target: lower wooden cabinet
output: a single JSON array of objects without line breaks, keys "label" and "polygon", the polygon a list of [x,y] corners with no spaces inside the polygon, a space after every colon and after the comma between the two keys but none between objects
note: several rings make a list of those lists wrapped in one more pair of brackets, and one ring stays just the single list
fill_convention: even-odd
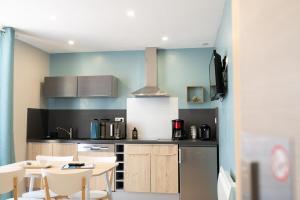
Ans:
[{"label": "lower wooden cabinet", "polygon": [[125,145],[124,148],[124,166],[125,170],[124,179],[124,190],[128,192],[151,192],[151,184],[150,180],[151,176],[150,174],[151,162],[150,163],[151,157],[151,146],[145,145]]},{"label": "lower wooden cabinet", "polygon": [[52,156],[52,144],[50,143],[28,143],[27,146],[27,160],[35,160],[37,155],[45,155]]},{"label": "lower wooden cabinet", "polygon": [[[74,159],[77,159],[77,144],[73,143],[47,143],[29,142],[31,143],[27,143],[27,160],[35,160],[37,155],[60,156],[74,156]],[[34,188],[41,188],[41,183],[40,179],[36,179],[35,181]],[[27,181],[27,186],[29,186],[29,181]]]},{"label": "lower wooden cabinet", "polygon": [[73,143],[53,143],[52,150],[52,156],[73,156],[75,161],[76,159],[77,161],[77,144]]},{"label": "lower wooden cabinet", "polygon": [[124,185],[124,190],[128,192],[141,192],[164,193],[178,193],[178,145],[164,145],[126,144],[124,147],[124,152],[125,156],[124,163],[125,168]]},{"label": "lower wooden cabinet", "polygon": [[178,149],[177,145],[156,145],[152,147],[151,162],[151,192],[156,193],[178,193]]}]

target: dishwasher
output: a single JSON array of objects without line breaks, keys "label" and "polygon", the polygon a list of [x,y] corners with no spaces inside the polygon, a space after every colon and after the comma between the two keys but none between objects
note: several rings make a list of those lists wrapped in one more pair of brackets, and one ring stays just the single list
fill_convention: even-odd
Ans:
[{"label": "dishwasher", "polygon": [[[78,144],[78,160],[80,157],[81,156],[98,157],[115,156],[115,145],[113,144]],[[99,189],[103,190],[107,188],[105,186],[104,175],[96,177],[92,177],[90,184],[90,188],[93,190],[94,189],[100,190]],[[112,190],[115,191],[115,173],[113,173],[112,181],[113,185],[112,186]]]},{"label": "dishwasher", "polygon": [[180,200],[217,200],[217,172],[218,168],[217,155],[217,147],[213,146],[203,146],[199,147],[179,147],[179,158],[180,180]]}]

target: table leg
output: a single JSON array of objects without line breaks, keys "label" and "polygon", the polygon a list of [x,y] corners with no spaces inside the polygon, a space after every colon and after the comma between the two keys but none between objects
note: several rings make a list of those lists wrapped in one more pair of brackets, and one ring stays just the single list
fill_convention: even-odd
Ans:
[{"label": "table leg", "polygon": [[109,174],[107,171],[105,174],[105,180],[107,189],[108,197],[109,200],[112,200],[112,194],[111,185],[109,179]]}]

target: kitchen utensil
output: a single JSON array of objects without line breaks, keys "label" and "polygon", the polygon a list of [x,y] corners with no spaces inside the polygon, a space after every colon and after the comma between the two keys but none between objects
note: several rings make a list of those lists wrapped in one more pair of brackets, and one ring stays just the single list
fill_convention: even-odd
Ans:
[{"label": "kitchen utensil", "polygon": [[175,140],[180,140],[185,138],[184,131],[184,121],[180,119],[174,119],[176,120],[172,120],[172,139]]},{"label": "kitchen utensil", "polygon": [[211,138],[211,131],[209,125],[205,124],[202,124],[199,129],[199,139],[202,140],[210,140]]},{"label": "kitchen utensil", "polygon": [[190,131],[191,137],[193,140],[197,139],[197,127],[194,125],[193,124],[190,128]]},{"label": "kitchen utensil", "polygon": [[93,139],[100,139],[100,127],[99,120],[97,119],[93,119],[90,124],[90,138]]}]

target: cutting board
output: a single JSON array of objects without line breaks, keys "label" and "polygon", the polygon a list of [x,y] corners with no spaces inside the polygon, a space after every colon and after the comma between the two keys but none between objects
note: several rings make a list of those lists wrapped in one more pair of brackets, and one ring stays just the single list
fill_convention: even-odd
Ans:
[{"label": "cutting board", "polygon": [[131,138],[131,134],[134,127],[136,127],[138,131],[138,135],[139,139],[149,140],[166,139],[172,139],[172,128],[171,121],[174,119],[178,119],[178,97],[166,97],[158,98],[127,98],[127,132],[128,138]]}]

